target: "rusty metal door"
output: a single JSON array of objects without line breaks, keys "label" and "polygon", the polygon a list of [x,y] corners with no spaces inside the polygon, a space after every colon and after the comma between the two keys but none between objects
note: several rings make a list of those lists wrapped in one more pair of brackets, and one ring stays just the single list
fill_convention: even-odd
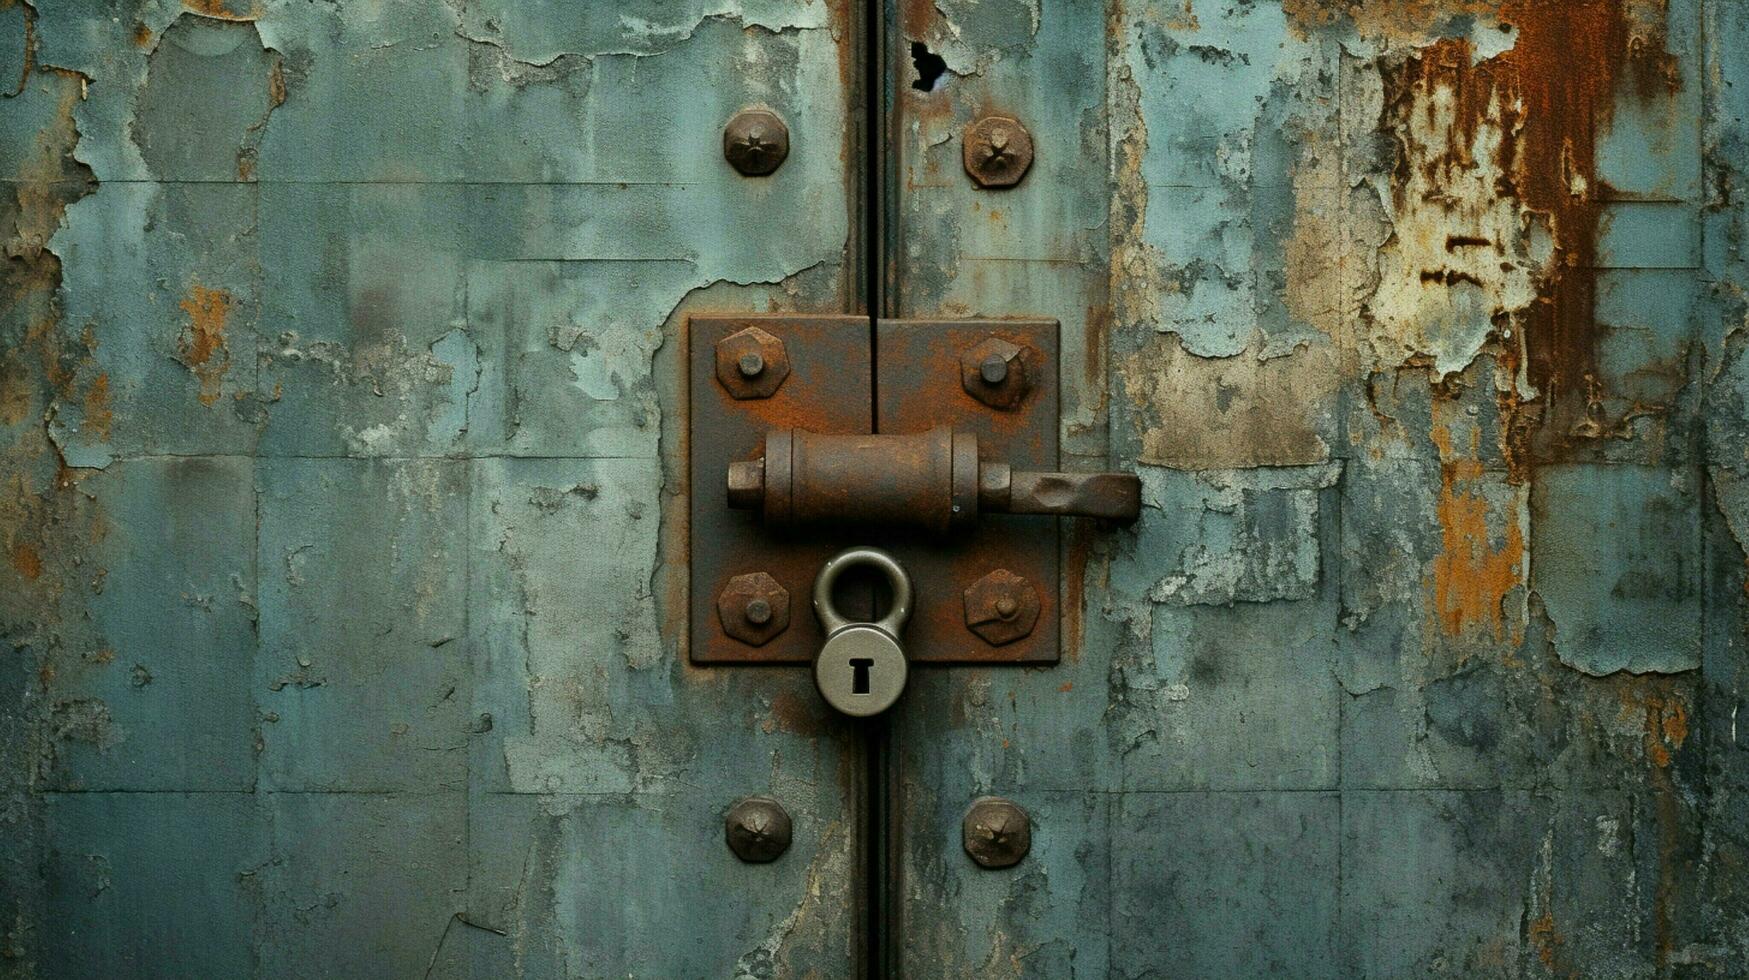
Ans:
[{"label": "rusty metal door", "polygon": [[[538,3],[513,0],[0,0],[0,552],[0,973],[9,976],[1749,977],[1749,761],[1736,730],[1746,682],[1749,257],[1749,8],[1732,0],[759,0]],[[703,663],[686,638],[718,599],[690,588],[688,323],[770,312],[885,320],[1054,323],[1058,463],[1140,476],[1143,516],[1128,528],[1064,521],[1046,595],[1052,655],[970,665],[921,649],[898,703],[873,722],[832,712],[803,665]],[[883,401],[878,379],[916,366],[870,319],[868,343],[808,407],[852,432],[927,421]],[[1006,854],[992,854],[975,800],[995,796]],[[1027,138],[991,139],[992,116],[1015,121]]]},{"label": "rusty metal door", "polygon": [[[1061,319],[1064,458],[1141,474],[1144,514],[1132,531],[1064,530],[1065,660],[1052,669],[921,669],[892,719],[894,956],[909,975],[1195,977],[1749,976],[1748,761],[1737,729],[1745,682],[1744,164],[1749,113],[1749,7],[1715,0],[1338,0],[983,3],[936,0],[895,9],[885,59],[894,67],[888,316],[1036,316]],[[1036,148],[1029,174],[1012,190],[982,191],[962,173],[961,133],[989,113],[1022,119]],[[987,871],[961,854],[960,821],[972,799],[1007,797],[1031,813],[1031,853],[1011,870]]]}]

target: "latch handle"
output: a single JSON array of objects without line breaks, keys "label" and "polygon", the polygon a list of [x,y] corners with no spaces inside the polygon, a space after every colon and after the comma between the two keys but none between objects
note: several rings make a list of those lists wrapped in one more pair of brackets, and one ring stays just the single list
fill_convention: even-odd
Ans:
[{"label": "latch handle", "polygon": [[943,532],[975,522],[979,511],[1090,517],[1123,523],[1133,522],[1140,512],[1140,479],[1128,473],[1064,473],[1015,470],[1007,463],[981,460],[976,435],[940,427],[923,433],[896,435],[838,435],[787,429],[769,431],[761,458],[731,463],[726,477],[729,506],[762,511],[766,523],[778,526],[846,522],[912,525]]}]

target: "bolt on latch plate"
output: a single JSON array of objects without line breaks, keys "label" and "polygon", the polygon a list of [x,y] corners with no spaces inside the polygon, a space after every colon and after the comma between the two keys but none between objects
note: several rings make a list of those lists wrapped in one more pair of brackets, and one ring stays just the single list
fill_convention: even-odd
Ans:
[{"label": "bolt on latch plate", "polygon": [[[1059,520],[1020,512],[1041,501],[1075,501],[1074,487],[1052,489],[1022,480],[1054,477],[1058,466],[1058,324],[1053,320],[880,320],[851,316],[695,316],[689,319],[690,410],[691,658],[698,663],[810,663],[824,641],[814,617],[794,612],[824,560],[847,546],[872,544],[893,552],[915,579],[917,603],[905,637],[910,662],[1053,664],[1060,656]],[[937,452],[951,429],[950,455],[967,449],[981,457],[968,462],[980,485],[955,488],[943,507],[986,504],[973,520],[942,519],[952,532],[837,522],[791,527],[753,503],[791,488],[777,484],[794,472],[800,494],[802,458],[765,459],[768,452],[785,453],[828,442],[780,433],[869,436],[872,427],[882,435],[918,435],[902,443]],[[872,590],[847,597],[847,614],[872,618],[875,599]],[[869,480],[899,479],[876,468]]]}]

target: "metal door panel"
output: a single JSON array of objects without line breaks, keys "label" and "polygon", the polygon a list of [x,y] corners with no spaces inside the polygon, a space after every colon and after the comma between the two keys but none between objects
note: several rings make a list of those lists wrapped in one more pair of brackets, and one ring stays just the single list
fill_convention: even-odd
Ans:
[{"label": "metal door panel", "polygon": [[[856,954],[859,757],[851,729],[827,719],[804,672],[721,674],[687,664],[684,535],[679,322],[687,309],[842,311],[854,302],[853,42],[844,4],[701,5],[351,4],[196,2],[6,5],[0,12],[0,220],[8,284],[0,310],[5,566],[0,608],[6,643],[3,774],[8,845],[0,872],[5,969],[27,975],[721,976],[778,972],[846,976]],[[723,813],[738,796],[775,795],[795,819],[795,844],[780,863],[744,866],[723,844]],[[796,136],[784,169],[755,182],[722,160],[722,124],[750,102],[781,112]]]},{"label": "metal door panel", "polygon": [[[898,316],[1058,315],[1066,349],[1063,445],[1095,467],[1134,464],[1143,478],[1143,519],[1119,534],[1069,532],[1064,552],[1065,661],[1043,672],[966,668],[921,672],[895,713],[899,949],[911,974],[1216,976],[1661,975],[1686,964],[1731,975],[1744,940],[1728,920],[1743,829],[1730,801],[1743,773],[1728,726],[1742,676],[1741,405],[1736,333],[1742,208],[1703,188],[1737,186],[1744,19],[1730,3],[1258,4],[901,5],[889,59],[909,74],[913,41],[944,57],[950,71],[928,92],[900,88],[895,115]],[[1032,171],[1013,191],[979,191],[959,170],[957,138],[966,122],[992,110],[1023,120],[1038,150]],[[1032,811],[1032,853],[1012,870],[983,870],[958,851],[960,815],[983,794],[1007,796]]]}]

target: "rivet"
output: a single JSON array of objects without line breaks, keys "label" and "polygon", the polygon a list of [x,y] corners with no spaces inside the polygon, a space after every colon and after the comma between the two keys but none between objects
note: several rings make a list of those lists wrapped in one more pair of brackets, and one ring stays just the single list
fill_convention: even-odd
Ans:
[{"label": "rivet", "polygon": [[1024,809],[1010,800],[997,797],[983,797],[973,802],[962,822],[962,842],[967,854],[982,867],[996,869],[1011,867],[1023,859],[1030,850],[1030,817]]},{"label": "rivet", "polygon": [[765,369],[764,357],[759,352],[748,352],[740,356],[738,360],[738,369],[742,377],[751,379],[760,375]]},{"label": "rivet", "polygon": [[790,139],[789,132],[783,120],[771,111],[762,109],[748,109],[737,113],[724,129],[724,156],[744,176],[765,176],[779,168],[788,156]]},{"label": "rivet", "polygon": [[727,636],[752,646],[761,646],[782,633],[789,626],[790,604],[788,591],[770,575],[762,571],[732,576],[717,598],[719,618],[723,631]]},{"label": "rivet", "polygon": [[757,796],[743,799],[733,805],[725,818],[725,840],[729,847],[743,862],[762,863],[774,860],[786,851],[791,842],[792,822],[784,808],[776,800]]},{"label": "rivet", "polygon": [[1023,577],[1003,568],[997,568],[986,574],[967,588],[963,595],[966,627],[992,646],[1000,646],[1020,640],[1030,635],[1041,615],[1041,601],[1036,589]]},{"label": "rivet", "polygon": [[1013,187],[1025,174],[1033,161],[1033,142],[1027,130],[1017,119],[1001,116],[985,116],[968,126],[963,135],[963,166],[979,187],[990,189]]}]

